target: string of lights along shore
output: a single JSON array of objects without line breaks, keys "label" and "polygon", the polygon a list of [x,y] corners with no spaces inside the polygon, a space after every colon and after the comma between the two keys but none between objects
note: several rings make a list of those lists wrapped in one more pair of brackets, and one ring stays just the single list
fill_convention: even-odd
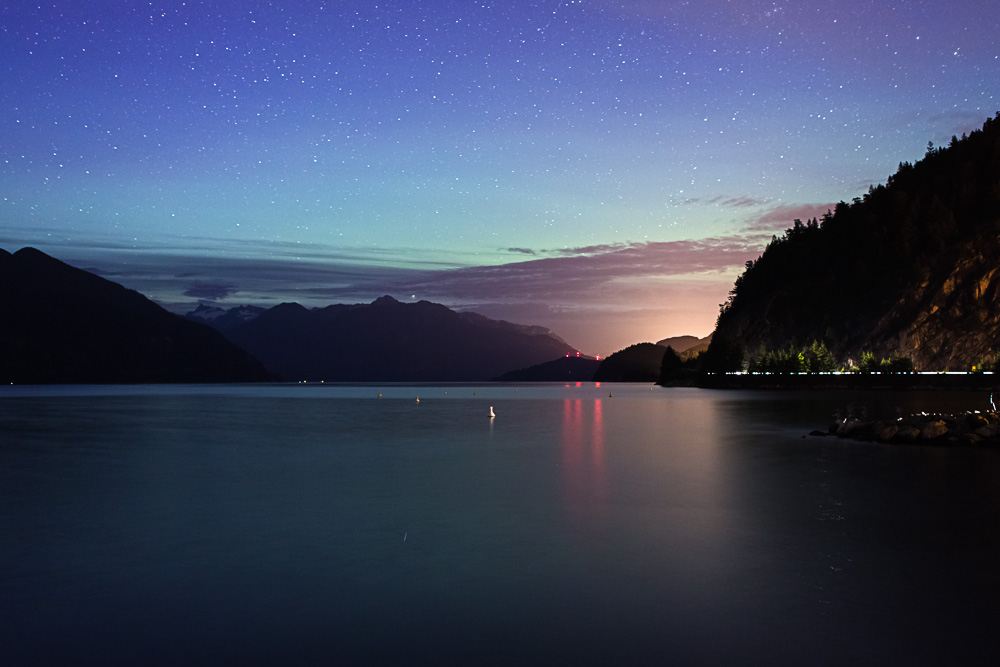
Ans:
[{"label": "string of lights along shore", "polygon": [[337,2],[54,0],[4,3],[0,11],[0,248],[31,246],[138,290],[174,311],[185,312],[201,302],[227,306],[295,301],[308,306],[369,302],[386,293],[404,301],[424,299],[510,321],[548,326],[588,354],[607,354],[639,340],[709,333],[733,280],[775,233],[861,194],[934,145],[977,128],[1000,108],[1000,7],[992,0],[853,0],[822,2],[588,0],[483,2],[408,0]]}]

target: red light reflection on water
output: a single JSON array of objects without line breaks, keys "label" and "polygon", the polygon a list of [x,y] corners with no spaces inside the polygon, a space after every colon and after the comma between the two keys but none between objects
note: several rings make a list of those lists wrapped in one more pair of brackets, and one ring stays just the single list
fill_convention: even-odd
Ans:
[{"label": "red light reflection on water", "polygon": [[564,399],[562,431],[562,453],[563,489],[565,505],[575,521],[586,522],[602,518],[605,510],[606,482],[604,433],[602,401],[597,399],[591,403],[582,399]]},{"label": "red light reflection on water", "polygon": [[592,458],[594,469],[600,473],[602,484],[603,487],[604,463],[604,440],[603,425],[602,404],[601,399],[596,399],[594,406],[593,429]]}]

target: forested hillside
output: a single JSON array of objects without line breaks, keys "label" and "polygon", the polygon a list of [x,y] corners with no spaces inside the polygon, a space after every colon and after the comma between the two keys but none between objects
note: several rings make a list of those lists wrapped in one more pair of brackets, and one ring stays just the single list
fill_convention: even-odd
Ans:
[{"label": "forested hillside", "polygon": [[733,369],[760,361],[766,354],[809,349],[814,342],[826,346],[839,366],[865,359],[909,358],[919,370],[965,370],[995,363],[1000,323],[1000,113],[969,136],[953,137],[947,148],[929,145],[924,158],[915,164],[901,163],[896,173],[861,197],[839,204],[820,219],[798,220],[780,237],[774,237],[760,258],[746,265],[720,312],[714,337],[705,361],[708,370]]}]

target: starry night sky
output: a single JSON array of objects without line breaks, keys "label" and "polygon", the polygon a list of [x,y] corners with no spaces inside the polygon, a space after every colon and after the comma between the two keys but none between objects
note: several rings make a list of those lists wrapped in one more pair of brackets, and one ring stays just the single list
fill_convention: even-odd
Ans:
[{"label": "starry night sky", "polygon": [[518,322],[548,326],[585,352],[604,355],[638,341],[709,332],[734,278],[776,232],[857,196],[936,144],[976,128],[1000,108],[1000,6],[993,0],[696,1],[612,0],[475,2],[471,0],[322,2],[61,0],[57,2],[4,2],[0,11],[0,246],[12,252],[26,244],[138,290],[179,313],[204,300],[226,306],[244,304],[368,302],[387,292],[403,301],[426,299]]}]

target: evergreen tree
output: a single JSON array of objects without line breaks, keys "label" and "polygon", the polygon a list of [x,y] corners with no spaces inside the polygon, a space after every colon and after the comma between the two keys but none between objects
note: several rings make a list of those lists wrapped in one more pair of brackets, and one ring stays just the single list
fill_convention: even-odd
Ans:
[{"label": "evergreen tree", "polygon": [[664,383],[676,379],[682,369],[683,363],[680,357],[671,346],[668,346],[664,354],[661,364],[660,383]]}]

